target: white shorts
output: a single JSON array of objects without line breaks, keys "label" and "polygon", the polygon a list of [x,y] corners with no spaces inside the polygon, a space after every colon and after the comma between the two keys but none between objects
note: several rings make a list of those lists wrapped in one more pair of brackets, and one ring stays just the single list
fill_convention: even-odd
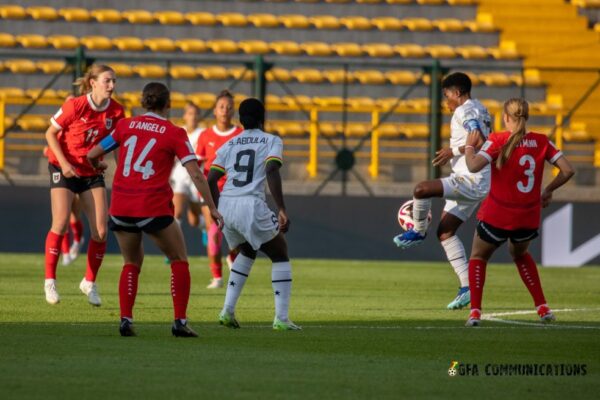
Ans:
[{"label": "white shorts", "polygon": [[487,195],[489,191],[489,179],[480,176],[468,174],[453,173],[449,176],[441,179],[443,186],[444,192],[443,196],[446,200],[444,211],[449,213],[457,217],[463,221],[467,220],[477,208],[479,204]]},{"label": "white shorts", "polygon": [[222,215],[225,223],[222,231],[230,248],[234,248],[243,243],[248,242],[254,250],[258,250],[262,244],[266,243],[273,239],[279,233],[278,221],[274,212],[270,210],[265,201],[257,197],[253,196],[229,197],[220,197],[218,210]]},{"label": "white shorts", "polygon": [[190,202],[197,203],[201,203],[202,200],[196,188],[191,179],[188,174],[188,176],[180,178],[175,179],[171,177],[170,181],[172,189],[175,194],[183,194],[188,198]]}]

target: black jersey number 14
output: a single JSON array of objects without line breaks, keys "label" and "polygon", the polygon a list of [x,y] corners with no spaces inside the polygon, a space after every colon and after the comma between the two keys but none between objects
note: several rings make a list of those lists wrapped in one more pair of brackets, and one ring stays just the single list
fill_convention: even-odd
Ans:
[{"label": "black jersey number 14", "polygon": [[236,157],[236,161],[234,165],[234,170],[237,172],[246,174],[245,179],[241,180],[236,178],[234,178],[232,182],[235,187],[242,187],[247,185],[252,182],[253,178],[254,167],[255,157],[255,151],[251,149],[247,149],[241,151],[237,153]]}]

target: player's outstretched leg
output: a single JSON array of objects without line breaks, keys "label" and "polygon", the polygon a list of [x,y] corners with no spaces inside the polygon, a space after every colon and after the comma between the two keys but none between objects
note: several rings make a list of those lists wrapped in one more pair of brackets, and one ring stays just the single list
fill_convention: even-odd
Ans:
[{"label": "player's outstretched leg", "polygon": [[547,304],[543,291],[536,264],[530,253],[527,252],[521,256],[515,258],[514,260],[522,280],[533,298],[536,309],[541,321],[545,323],[555,321],[556,318]]},{"label": "player's outstretched leg", "polygon": [[256,253],[248,244],[241,245],[249,248],[241,252],[236,258],[232,266],[229,277],[224,305],[223,309],[219,315],[219,323],[224,326],[236,329],[241,327],[235,317],[235,310],[237,302],[255,261]]},{"label": "player's outstretched leg", "polygon": [[412,216],[415,227],[393,238],[393,242],[400,248],[405,249],[421,244],[425,240],[429,223],[429,217],[432,201],[430,196],[439,195],[439,190],[443,194],[443,189],[439,181],[433,181],[421,182],[415,187],[413,201]]},{"label": "player's outstretched leg", "polygon": [[124,264],[120,277],[119,286],[119,296],[121,320],[119,329],[121,336],[136,336],[136,335],[133,325],[133,309],[137,293],[140,269],[137,265],[131,264]]}]

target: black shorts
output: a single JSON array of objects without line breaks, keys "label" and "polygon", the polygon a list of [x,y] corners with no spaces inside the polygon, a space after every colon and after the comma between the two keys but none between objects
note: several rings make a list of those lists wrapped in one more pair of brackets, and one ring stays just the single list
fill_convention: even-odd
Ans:
[{"label": "black shorts", "polygon": [[511,243],[517,243],[526,242],[536,238],[539,234],[537,229],[527,229],[507,230],[495,227],[483,221],[479,221],[477,225],[477,232],[479,237],[486,242],[499,246],[510,239]]},{"label": "black shorts", "polygon": [[74,193],[79,194],[91,189],[99,187],[105,187],[104,175],[97,175],[89,177],[79,177],[65,178],[60,168],[51,163],[48,164],[48,169],[50,173],[50,188],[64,188],[69,190]]},{"label": "black shorts", "polygon": [[157,232],[169,226],[174,220],[173,216],[143,217],[131,217],[113,216],[109,216],[108,227],[111,231],[122,231],[134,233],[144,232],[150,234]]}]

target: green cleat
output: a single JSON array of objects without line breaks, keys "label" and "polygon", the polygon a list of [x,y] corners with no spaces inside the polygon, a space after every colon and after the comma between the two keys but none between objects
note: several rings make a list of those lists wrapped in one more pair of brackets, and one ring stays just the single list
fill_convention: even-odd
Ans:
[{"label": "green cleat", "polygon": [[283,321],[279,319],[276,317],[273,323],[273,330],[279,331],[296,330],[301,330],[302,328],[291,321]]},{"label": "green cleat", "polygon": [[454,300],[447,305],[447,309],[451,310],[458,309],[462,309],[470,303],[470,291],[468,286],[459,288],[457,295]]},{"label": "green cleat", "polygon": [[241,327],[240,326],[233,313],[230,313],[226,311],[222,311],[219,315],[219,324],[229,328],[235,329],[239,329]]}]

